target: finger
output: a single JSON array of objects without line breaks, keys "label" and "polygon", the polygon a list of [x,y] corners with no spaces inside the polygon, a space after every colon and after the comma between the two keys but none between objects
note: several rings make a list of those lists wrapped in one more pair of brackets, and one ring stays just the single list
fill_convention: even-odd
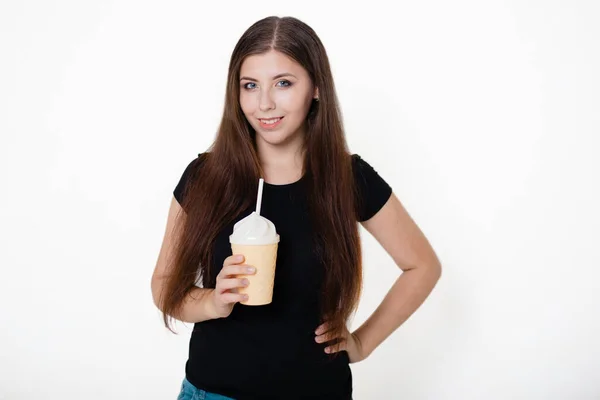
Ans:
[{"label": "finger", "polygon": [[324,333],[316,336],[315,339],[318,343],[321,343],[333,340],[335,337],[333,333],[331,332],[326,332]]},{"label": "finger", "polygon": [[244,294],[228,293],[223,293],[221,296],[221,300],[226,304],[234,303],[248,300],[248,295]]},{"label": "finger", "polygon": [[219,281],[218,288],[222,294],[225,290],[243,287],[248,287],[249,283],[248,279],[244,278],[235,278],[233,279],[223,279]]},{"label": "finger", "polygon": [[320,335],[326,332],[329,328],[329,324],[327,323],[323,323],[316,329],[315,333],[318,335]]},{"label": "finger", "polygon": [[318,343],[322,343],[327,341],[327,339],[325,335],[319,335],[315,337],[315,341]]},{"label": "finger", "polygon": [[344,340],[342,341],[341,341],[335,345],[332,345],[325,348],[325,352],[328,353],[339,352],[347,349],[347,342],[348,341]]},{"label": "finger", "polygon": [[226,266],[230,265],[239,264],[243,262],[245,258],[243,255],[239,254],[234,254],[234,255],[227,257],[224,261],[223,265]]},{"label": "finger", "polygon": [[232,265],[224,266],[218,275],[217,279],[226,279],[231,276],[242,275],[246,275],[253,274],[257,271],[254,267],[247,265],[232,264]]}]

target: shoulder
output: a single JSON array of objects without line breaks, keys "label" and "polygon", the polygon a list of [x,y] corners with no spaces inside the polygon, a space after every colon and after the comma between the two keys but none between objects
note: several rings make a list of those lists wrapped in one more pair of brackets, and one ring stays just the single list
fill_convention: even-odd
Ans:
[{"label": "shoulder", "polygon": [[358,218],[360,222],[366,221],[375,215],[389,199],[392,193],[392,188],[388,183],[376,170],[373,166],[358,154],[352,154],[351,159],[357,197]]},{"label": "shoulder", "polygon": [[187,169],[195,169],[201,167],[201,165],[205,162],[208,157],[209,153],[208,152],[204,152],[202,153],[198,153],[197,157],[191,160],[186,168]]},{"label": "shoulder", "polygon": [[193,159],[189,162],[181,175],[177,184],[173,192],[174,196],[181,205],[183,203],[183,199],[186,193],[189,184],[192,180],[197,179],[199,175],[203,165],[209,156],[210,153],[206,152],[198,153],[197,157]]},{"label": "shoulder", "polygon": [[199,172],[203,165],[207,159],[209,153],[198,153],[197,157],[191,160],[183,172],[182,177],[190,178],[198,172]]},{"label": "shoulder", "polygon": [[352,164],[352,168],[354,177],[358,184],[367,184],[372,183],[381,179],[381,177],[372,165],[359,155],[357,154],[351,154]]},{"label": "shoulder", "polygon": [[368,169],[372,169],[371,165],[358,154],[351,154],[353,172],[356,174],[364,174],[365,170]]}]

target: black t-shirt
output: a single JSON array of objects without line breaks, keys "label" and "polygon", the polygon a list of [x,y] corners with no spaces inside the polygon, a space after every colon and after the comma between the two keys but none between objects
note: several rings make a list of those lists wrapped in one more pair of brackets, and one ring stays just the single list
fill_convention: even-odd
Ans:
[{"label": "black t-shirt", "polygon": [[[185,370],[187,379],[197,388],[231,397],[237,400],[310,398],[315,399],[352,399],[352,378],[347,351],[342,351],[336,359],[324,352],[326,345],[315,341],[314,331],[320,324],[318,303],[322,266],[313,249],[313,232],[310,221],[303,177],[298,182],[282,185],[264,183],[261,214],[274,223],[280,238],[277,256],[275,281],[272,304],[261,306],[235,305],[230,317],[195,323],[189,346],[189,355]],[[352,157],[353,170],[362,200],[358,221],[366,221],[377,213],[390,197],[392,189],[364,159],[354,153]],[[219,233],[214,246],[214,261],[218,273],[225,259],[232,254],[229,238],[235,223],[254,211],[254,204]],[[201,170],[204,153],[200,153],[186,168],[173,193],[181,205],[183,190],[192,170],[199,169],[198,179],[202,178]]]}]

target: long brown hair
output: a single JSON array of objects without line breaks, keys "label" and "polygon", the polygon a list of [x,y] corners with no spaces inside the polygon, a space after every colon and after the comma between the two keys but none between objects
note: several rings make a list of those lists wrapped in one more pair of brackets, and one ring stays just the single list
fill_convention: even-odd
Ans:
[{"label": "long brown hair", "polygon": [[315,248],[325,268],[321,299],[321,318],[330,324],[330,330],[336,338],[341,336],[347,320],[356,309],[362,288],[361,250],[357,220],[357,192],[354,184],[351,155],[348,151],[330,66],[324,46],[314,31],[308,25],[293,17],[267,17],[255,23],[247,29],[234,48],[229,66],[224,112],[214,143],[202,159],[201,178],[191,175],[182,206],[185,211],[177,220],[173,255],[169,266],[172,273],[167,278],[161,298],[165,326],[171,330],[169,322],[170,316],[179,312],[185,298],[193,288],[199,270],[205,287],[214,287],[216,266],[212,265],[212,247],[219,232],[251,205],[256,195],[259,178],[263,175],[256,149],[254,130],[244,116],[239,103],[240,90],[239,75],[242,63],[247,56],[264,53],[273,50],[283,53],[303,66],[319,91],[319,102],[313,101],[307,116],[303,171],[308,188],[309,210],[315,229]]}]

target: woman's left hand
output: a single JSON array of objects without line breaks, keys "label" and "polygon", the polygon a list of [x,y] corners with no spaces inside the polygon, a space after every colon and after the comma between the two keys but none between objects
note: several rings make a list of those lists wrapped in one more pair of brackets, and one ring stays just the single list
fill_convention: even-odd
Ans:
[{"label": "woman's left hand", "polygon": [[[364,360],[367,356],[363,349],[360,341],[356,334],[350,332],[345,326],[344,331],[342,336],[339,340],[339,344],[338,351],[347,351],[350,363],[355,363]],[[330,333],[327,333],[328,328],[328,324],[324,323],[317,328],[315,332],[315,340],[317,343],[321,343],[334,340]],[[330,353],[335,352],[336,345],[332,344],[325,348],[325,353]]]}]

